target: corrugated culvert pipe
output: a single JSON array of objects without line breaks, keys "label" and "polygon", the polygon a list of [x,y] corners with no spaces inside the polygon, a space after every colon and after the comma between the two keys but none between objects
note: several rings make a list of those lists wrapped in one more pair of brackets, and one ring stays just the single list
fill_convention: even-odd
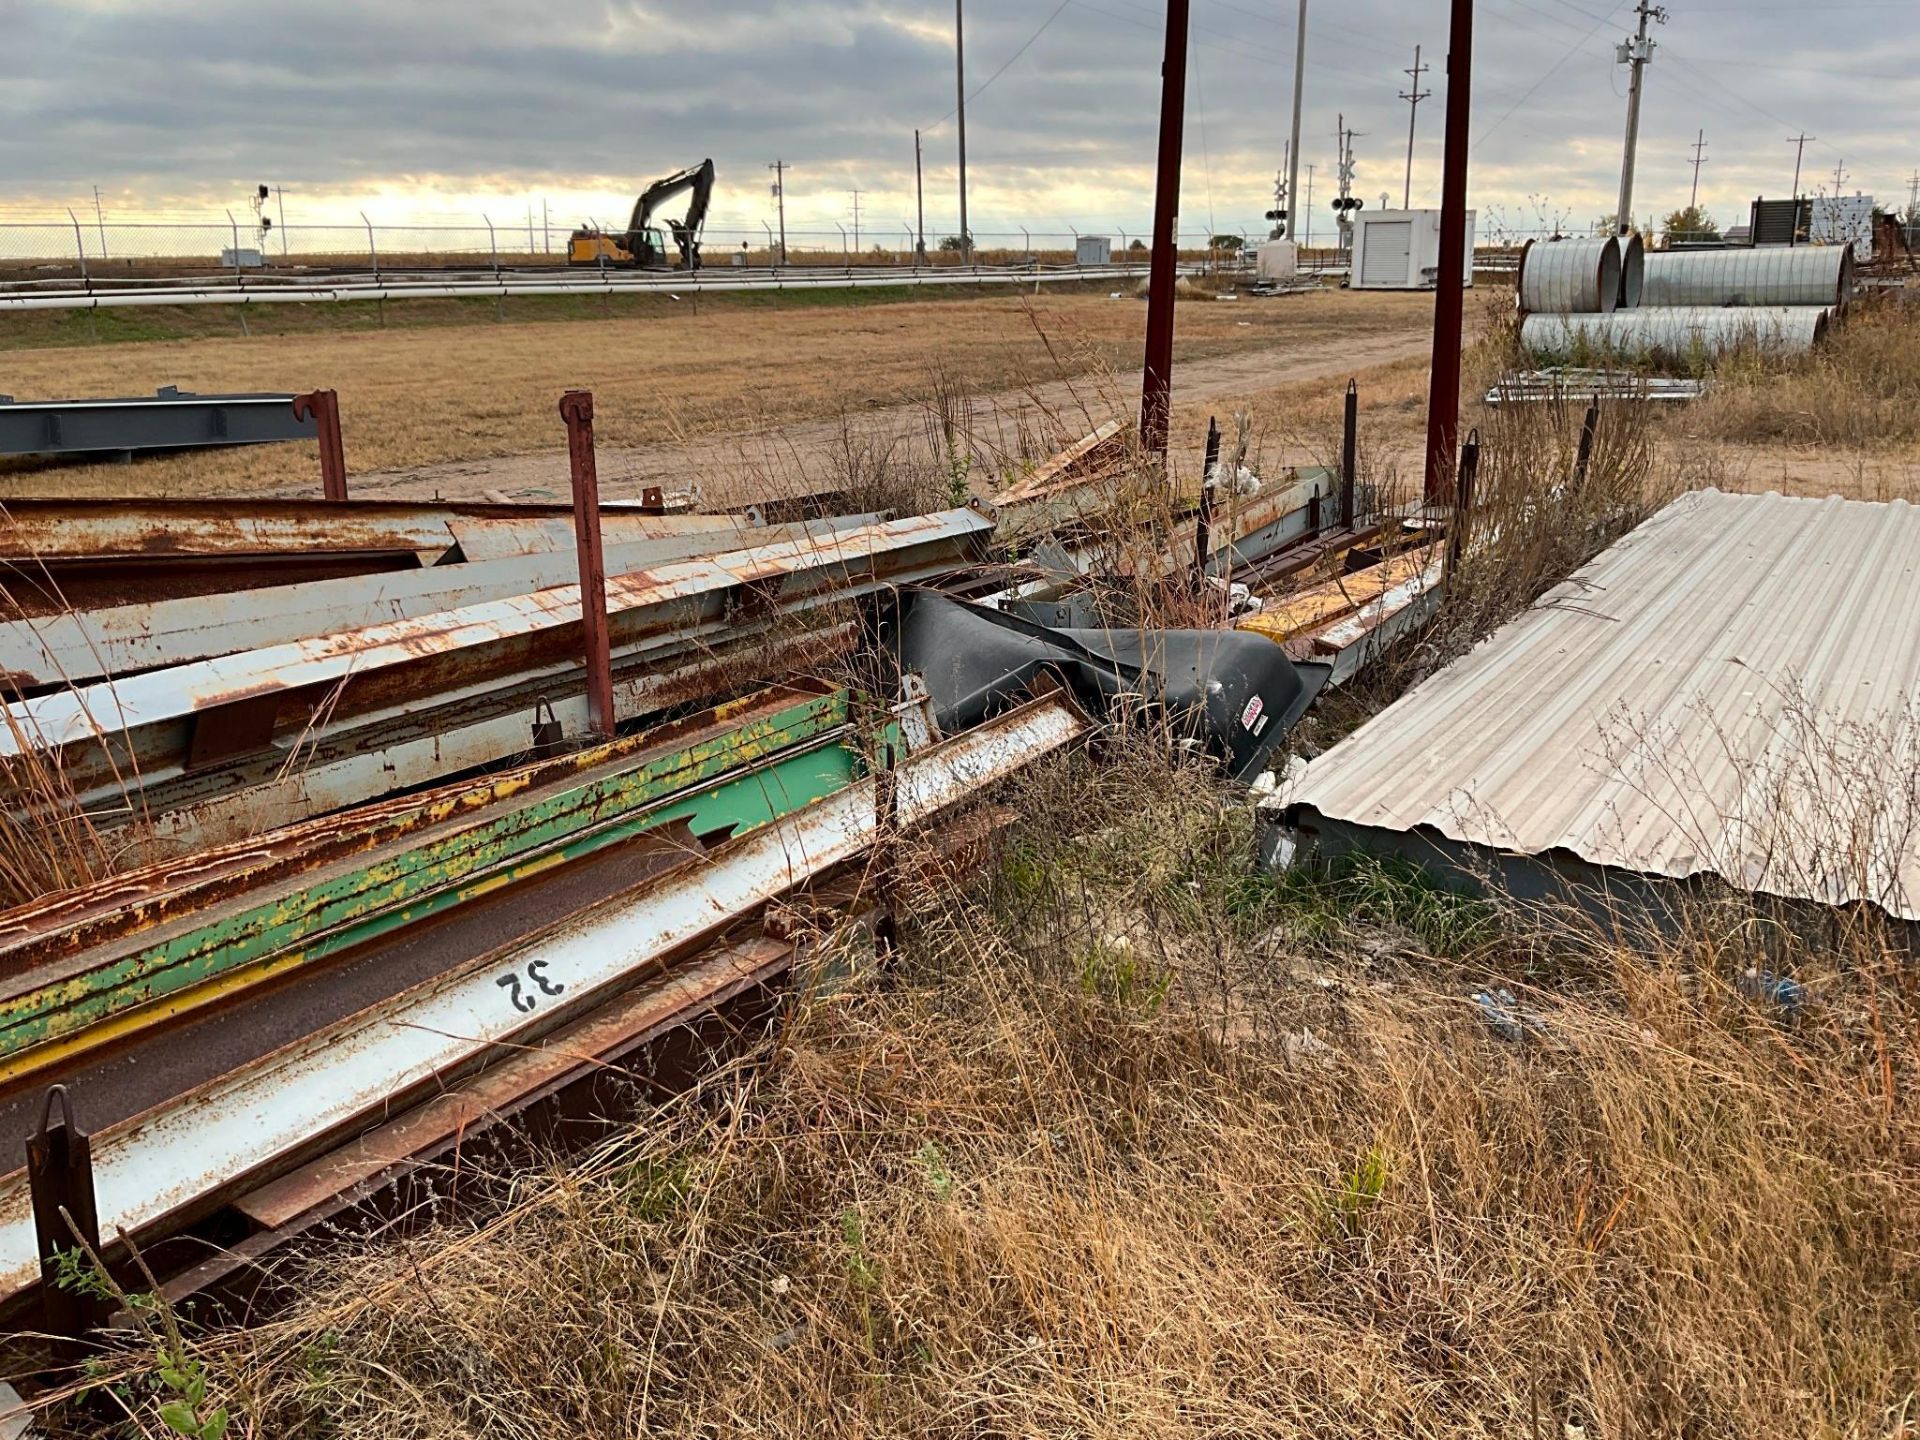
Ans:
[{"label": "corrugated culvert pipe", "polygon": [[1522,250],[1518,280],[1519,305],[1523,312],[1555,314],[1580,313],[1609,313],[1617,307],[1621,293],[1621,257],[1612,237],[1580,237],[1544,241],[1530,240]]}]

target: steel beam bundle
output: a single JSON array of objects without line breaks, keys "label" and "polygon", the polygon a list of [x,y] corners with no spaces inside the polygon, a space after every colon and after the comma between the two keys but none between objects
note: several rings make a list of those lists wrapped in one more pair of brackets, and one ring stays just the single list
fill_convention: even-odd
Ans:
[{"label": "steel beam bundle", "polygon": [[[835,875],[868,876],[875,855],[1018,769],[1083,737],[1091,723],[1059,691],[1049,690],[974,729],[922,748],[876,772],[863,768],[845,724],[845,697],[828,693],[771,695],[690,738],[683,734],[585,770],[581,783],[533,788],[513,799],[454,789],[383,817],[396,842],[347,857],[356,837],[323,825],[278,837],[251,856],[236,851],[135,880],[131,877],[55,903],[16,945],[54,955],[65,944],[140,934],[142,922],[116,916],[116,889],[151,887],[140,956],[199,961],[202,987],[273,954],[310,969],[309,990],[328,973],[352,978],[331,955],[402,950],[416,933],[442,949],[430,974],[268,1051],[97,1126],[89,1141],[100,1233],[126,1232],[147,1245],[224,1208],[270,1223],[308,1212],[328,1183],[342,1194],[410,1149],[383,1126],[358,1146],[355,1137],[423,1100],[445,1120],[448,1098],[492,1060],[481,1081],[491,1105],[522,1101],[581,1053],[541,1047],[556,1032],[598,1028],[587,1055],[622,1037],[683,1023],[724,994],[767,979],[791,959],[791,947],[752,939],[700,954],[732,927]],[[597,844],[630,861],[600,874],[626,880],[540,929],[505,941],[484,913],[464,929],[435,923],[438,894],[456,919],[482,907],[476,895],[506,883],[528,890],[514,914],[595,861],[581,847]],[[161,1041],[180,1032],[111,943],[37,962],[35,1000],[58,1009],[78,995],[144,1005]],[[31,1185],[22,1171],[0,1181],[0,1295],[22,1295],[42,1272]],[[315,1157],[332,1152],[332,1181],[316,1181]],[[775,761],[798,783],[769,783]],[[215,954],[234,961],[217,975],[205,963]],[[68,1087],[85,1119],[85,1088]],[[446,829],[447,815],[479,817]],[[663,795],[669,773],[686,783]]]},{"label": "steel beam bundle", "polygon": [[[536,720],[558,725],[550,739],[583,733],[580,586],[567,584],[78,686],[12,702],[0,754],[54,756],[82,802],[105,822],[136,817],[181,840],[205,845],[505,759],[531,747]],[[616,707],[623,721],[705,693],[698,676],[725,659],[741,662],[776,625],[884,587],[926,581],[982,560],[992,521],[962,508],[663,563],[606,581]]]}]

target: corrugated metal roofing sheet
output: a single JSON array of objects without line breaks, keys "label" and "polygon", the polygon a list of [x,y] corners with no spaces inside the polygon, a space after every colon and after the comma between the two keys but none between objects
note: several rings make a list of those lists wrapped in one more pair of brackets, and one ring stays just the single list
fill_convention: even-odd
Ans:
[{"label": "corrugated metal roofing sheet", "polygon": [[1600,866],[1677,877],[1715,872],[1752,890],[1837,903],[1866,898],[1907,919],[1920,919],[1920,539],[1920,510],[1908,504],[1728,494],[1705,490],[1675,500],[1454,664],[1427,680],[1308,766],[1289,800],[1342,825],[1408,832],[1424,826],[1456,841],[1530,856],[1563,850]]}]

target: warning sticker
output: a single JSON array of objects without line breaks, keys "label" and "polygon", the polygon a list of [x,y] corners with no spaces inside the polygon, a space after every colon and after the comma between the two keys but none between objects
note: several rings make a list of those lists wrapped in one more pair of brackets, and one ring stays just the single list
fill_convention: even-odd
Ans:
[{"label": "warning sticker", "polygon": [[1243,710],[1240,721],[1243,726],[1251,731],[1258,733],[1255,729],[1256,722],[1260,720],[1264,709],[1262,697],[1255,695],[1247,703]]}]

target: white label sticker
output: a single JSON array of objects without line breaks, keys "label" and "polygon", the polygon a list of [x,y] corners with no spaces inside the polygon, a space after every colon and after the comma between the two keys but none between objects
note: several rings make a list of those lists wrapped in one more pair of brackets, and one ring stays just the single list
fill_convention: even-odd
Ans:
[{"label": "white label sticker", "polygon": [[1247,703],[1240,718],[1242,726],[1252,731],[1255,726],[1255,722],[1260,719],[1264,708],[1262,698],[1256,694]]}]

